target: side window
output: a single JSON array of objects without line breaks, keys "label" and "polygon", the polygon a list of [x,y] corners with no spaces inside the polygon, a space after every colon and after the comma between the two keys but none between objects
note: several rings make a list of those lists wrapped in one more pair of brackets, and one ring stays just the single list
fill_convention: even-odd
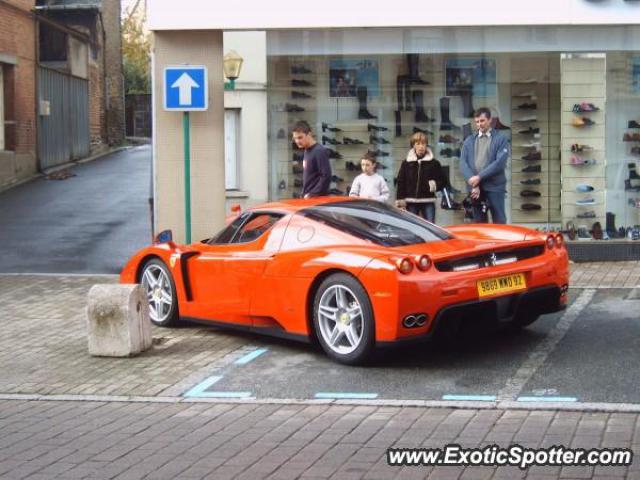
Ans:
[{"label": "side window", "polygon": [[226,244],[230,242],[234,237],[236,233],[249,216],[249,212],[247,212],[239,216],[228,225],[221,231],[211,239],[207,242],[210,244]]},{"label": "side window", "polygon": [[259,213],[254,215],[246,221],[238,231],[231,243],[245,243],[253,241],[259,238],[273,226],[282,216],[282,215],[271,213]]}]

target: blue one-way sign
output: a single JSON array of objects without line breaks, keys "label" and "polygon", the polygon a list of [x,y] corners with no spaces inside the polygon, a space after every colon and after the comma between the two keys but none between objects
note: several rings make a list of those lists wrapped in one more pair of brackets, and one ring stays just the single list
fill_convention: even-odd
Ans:
[{"label": "blue one-way sign", "polygon": [[181,66],[169,66],[164,69],[164,109],[178,111],[205,111],[208,107],[207,70],[205,66],[179,65]]}]

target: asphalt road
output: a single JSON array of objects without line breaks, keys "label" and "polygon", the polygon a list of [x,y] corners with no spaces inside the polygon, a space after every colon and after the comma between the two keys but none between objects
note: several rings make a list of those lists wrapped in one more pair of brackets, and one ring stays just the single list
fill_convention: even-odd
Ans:
[{"label": "asphalt road", "polygon": [[515,332],[507,330],[471,332],[450,339],[438,338],[426,344],[380,351],[375,361],[367,367],[342,366],[330,360],[317,348],[264,337],[249,336],[258,354],[247,363],[233,364],[212,373],[208,383],[217,378],[216,383],[195,385],[194,396],[277,398],[288,399],[347,398],[401,400],[483,400],[640,403],[640,372],[637,353],[640,349],[640,322],[636,314],[640,309],[640,300],[627,300],[628,289],[604,289],[600,290],[571,290],[571,307],[564,312],[544,316],[528,328]]},{"label": "asphalt road", "polygon": [[0,194],[0,241],[3,253],[0,257],[0,273],[118,273],[131,254],[151,241],[151,224],[149,204],[150,188],[151,148],[147,145],[114,153],[94,161],[72,167],[68,170],[75,175],[63,180],[39,178],[4,192]]}]

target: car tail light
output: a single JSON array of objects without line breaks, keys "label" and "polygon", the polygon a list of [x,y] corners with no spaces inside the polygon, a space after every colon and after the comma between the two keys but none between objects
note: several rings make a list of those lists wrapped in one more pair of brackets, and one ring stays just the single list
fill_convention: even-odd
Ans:
[{"label": "car tail light", "polygon": [[561,233],[557,233],[555,237],[556,245],[557,248],[562,248],[564,245],[564,238],[562,234]]},{"label": "car tail light", "polygon": [[430,268],[431,264],[430,258],[426,255],[422,255],[418,257],[416,257],[415,262],[416,265],[419,270],[424,271],[428,270]]},{"label": "car tail light", "polygon": [[546,240],[547,247],[550,249],[553,249],[555,245],[555,240],[553,235],[549,235]]},{"label": "car tail light", "polygon": [[408,274],[412,272],[414,264],[410,257],[402,257],[396,260],[396,266],[399,271],[404,274]]}]

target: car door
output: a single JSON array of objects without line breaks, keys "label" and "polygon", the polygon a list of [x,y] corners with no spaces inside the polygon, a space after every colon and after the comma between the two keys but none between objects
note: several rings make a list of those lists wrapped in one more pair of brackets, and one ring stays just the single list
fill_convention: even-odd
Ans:
[{"label": "car door", "polygon": [[200,254],[189,260],[189,274],[192,286],[194,309],[200,318],[249,326],[253,323],[249,314],[252,289],[263,272],[268,261],[276,253],[274,243],[268,241],[271,228],[284,215],[271,212],[252,212],[239,219],[236,226],[226,230],[210,244],[202,244],[199,248]]}]

